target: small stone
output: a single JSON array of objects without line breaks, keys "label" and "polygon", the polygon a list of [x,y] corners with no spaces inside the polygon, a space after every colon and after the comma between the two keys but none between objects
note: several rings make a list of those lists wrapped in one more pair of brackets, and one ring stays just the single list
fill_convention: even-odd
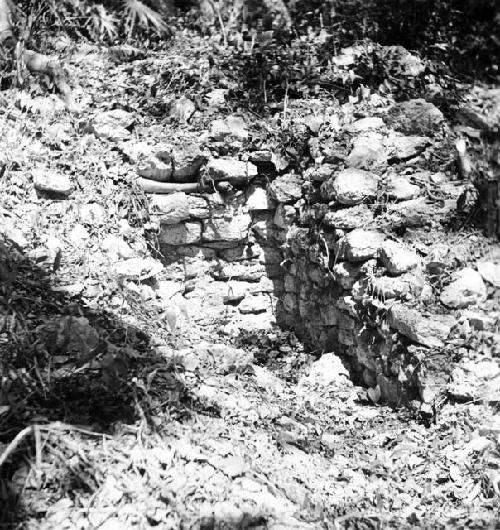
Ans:
[{"label": "small stone", "polygon": [[205,219],[211,216],[211,212],[208,203],[206,199],[202,197],[190,194],[187,197],[189,213],[190,217],[198,219]]},{"label": "small stone", "polygon": [[455,324],[455,320],[452,316],[436,315],[429,317],[425,317],[415,310],[398,303],[392,305],[389,311],[389,325],[411,340],[428,347],[443,347],[445,341],[449,335],[452,328]]},{"label": "small stone", "polygon": [[103,241],[101,245],[102,250],[111,255],[114,260],[119,259],[128,259],[134,257],[134,252],[130,246],[122,239],[124,238],[111,234],[109,234]]},{"label": "small stone", "polygon": [[369,259],[378,257],[381,248],[385,240],[384,235],[379,232],[360,229],[356,229],[341,238],[338,243],[341,255],[345,257],[349,261],[357,262],[360,261],[365,261]]},{"label": "small stone", "polygon": [[361,274],[361,269],[360,265],[356,265],[348,262],[341,262],[336,264],[333,268],[333,272],[335,277],[335,281],[339,283],[343,289],[350,290],[359,278]]},{"label": "small stone", "polygon": [[194,103],[189,99],[184,96],[176,100],[172,106],[170,116],[181,123],[188,123],[191,118],[196,111],[196,107]]},{"label": "small stone", "polygon": [[260,295],[256,295],[252,296],[248,296],[240,303],[238,307],[239,311],[243,314],[256,314],[265,312],[268,308],[269,310],[271,306],[270,300],[268,296]]},{"label": "small stone", "polygon": [[463,308],[486,300],[487,294],[487,290],[480,273],[471,268],[464,268],[456,273],[453,277],[452,282],[447,286],[443,290],[440,297],[441,302],[446,306],[454,309]]},{"label": "small stone", "polygon": [[163,270],[163,266],[161,262],[151,258],[133,258],[116,263],[115,267],[115,271],[118,276],[134,280],[143,280],[154,277]]},{"label": "small stone", "polygon": [[402,161],[413,158],[423,152],[429,143],[429,139],[424,136],[402,136],[391,139],[389,143],[390,157],[395,160]]},{"label": "small stone", "polygon": [[417,253],[403,245],[393,241],[386,241],[383,245],[380,251],[380,259],[382,263],[386,268],[390,274],[398,275],[420,266],[421,260]]},{"label": "small stone", "polygon": [[379,178],[372,173],[360,169],[352,168],[348,168],[327,181],[321,187],[321,194],[325,200],[336,200],[342,204],[349,205],[355,205],[375,197],[377,193]]},{"label": "small stone", "polygon": [[325,226],[345,230],[351,230],[369,225],[373,220],[373,212],[366,204],[360,204],[349,208],[345,208],[331,212],[326,213],[323,219]]},{"label": "small stone", "polygon": [[365,132],[369,130],[377,130],[385,128],[385,124],[382,118],[376,117],[367,117],[358,120],[351,124],[345,127],[347,132],[354,133]]},{"label": "small stone", "polygon": [[331,164],[323,164],[323,165],[312,167],[307,169],[304,174],[304,180],[310,180],[314,182],[324,182],[333,176],[335,170],[335,166]]},{"label": "small stone", "polygon": [[347,165],[350,167],[373,171],[383,171],[387,165],[387,156],[382,135],[375,133],[371,133],[359,137],[354,140],[352,150],[346,160]]},{"label": "small stone", "polygon": [[291,174],[287,174],[276,178],[276,179],[269,184],[268,190],[272,198],[281,203],[288,203],[296,201],[302,197],[302,181],[298,176]]},{"label": "small stone", "polygon": [[172,180],[175,182],[195,182],[198,177],[199,171],[206,159],[198,143],[194,142],[188,142],[180,146],[166,147],[157,150],[156,157],[165,163],[172,166]]},{"label": "small stone", "polygon": [[114,141],[120,141],[127,140],[131,135],[130,129],[133,127],[135,121],[135,117],[130,113],[122,109],[114,109],[114,110],[102,112],[98,114],[94,117],[92,126],[94,134],[99,138],[108,139]]},{"label": "small stone", "polygon": [[387,193],[389,197],[397,200],[402,201],[414,199],[420,195],[421,191],[419,186],[410,183],[405,177],[399,176],[392,176],[389,180],[387,189]]},{"label": "small stone", "polygon": [[39,192],[49,195],[66,197],[71,194],[73,187],[70,179],[68,176],[41,169],[32,170],[35,189]]},{"label": "small stone", "polygon": [[484,280],[497,288],[500,288],[500,263],[486,262],[477,262],[476,266],[479,273]]},{"label": "small stone", "polygon": [[69,238],[72,245],[77,248],[83,245],[90,238],[90,234],[86,227],[80,224],[76,224],[69,234]]},{"label": "small stone", "polygon": [[227,181],[233,183],[240,183],[245,182],[256,176],[257,176],[257,169],[255,165],[249,162],[246,162],[235,159],[227,159],[222,158],[218,159],[213,159],[209,161],[206,167],[208,177],[216,181]]},{"label": "small stone", "polygon": [[163,181],[165,182],[170,180],[172,176],[173,172],[172,164],[164,162],[155,156],[151,156],[140,164],[137,169],[138,176],[145,178],[158,181]]},{"label": "small stone", "polygon": [[167,225],[174,225],[190,218],[190,207],[188,197],[185,193],[180,192],[163,195],[152,195],[150,202],[150,213],[155,214],[159,214],[159,223]]},{"label": "small stone", "polygon": [[202,227],[201,223],[195,222],[185,222],[187,223],[171,224],[162,225],[159,236],[160,242],[175,246],[186,245],[200,242],[202,234]]},{"label": "small stone", "polygon": [[341,360],[335,353],[330,352],[322,355],[320,359],[314,362],[308,371],[306,375],[301,376],[298,383],[300,387],[306,386],[312,388],[324,388],[329,387],[331,390],[340,388],[344,388],[352,386],[350,382],[349,374]]},{"label": "small stone", "polygon": [[246,205],[249,211],[269,210],[274,209],[275,205],[268,195],[266,189],[258,187],[253,187],[248,192]]},{"label": "small stone", "polygon": [[427,102],[423,99],[411,99],[411,100],[396,104],[390,113],[389,118],[389,125],[393,127],[397,130],[410,135],[428,134],[436,132],[440,129],[445,120],[444,115],[434,104]]}]

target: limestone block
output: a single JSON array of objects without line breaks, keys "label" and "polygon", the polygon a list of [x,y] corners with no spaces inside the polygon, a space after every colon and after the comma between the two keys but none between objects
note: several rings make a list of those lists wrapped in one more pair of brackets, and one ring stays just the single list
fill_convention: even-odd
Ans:
[{"label": "limestone block", "polygon": [[188,222],[172,225],[163,225],[160,231],[159,238],[160,243],[163,243],[174,246],[191,244],[200,242],[202,230],[201,224],[196,222]]}]

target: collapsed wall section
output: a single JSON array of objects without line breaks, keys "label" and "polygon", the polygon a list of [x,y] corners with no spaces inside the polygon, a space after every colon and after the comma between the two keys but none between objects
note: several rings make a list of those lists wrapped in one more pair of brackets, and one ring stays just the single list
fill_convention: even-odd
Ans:
[{"label": "collapsed wall section", "polygon": [[[399,405],[415,399],[430,404],[444,388],[449,364],[448,342],[457,321],[450,309],[464,308],[486,298],[486,288],[478,271],[467,268],[441,293],[431,279],[443,265],[443,248],[429,236],[430,228],[437,229],[454,213],[460,190],[445,174],[418,170],[431,137],[443,128],[443,117],[433,105],[417,100],[398,105],[391,118],[367,117],[346,123],[342,142],[330,141],[338,132],[338,123],[314,115],[315,133],[310,135],[309,148],[315,162],[303,172],[269,171],[274,153],[251,150],[247,161],[225,155],[210,159],[202,171],[203,177],[195,192],[152,196],[151,212],[160,225],[159,242],[170,281],[184,281],[184,297],[193,303],[199,313],[217,318],[252,319],[255,326],[265,327],[272,322],[293,329],[315,353],[332,351],[342,356],[355,379],[370,388],[372,398]],[[166,169],[175,173],[175,162],[194,164],[177,156]],[[439,199],[429,197],[429,190],[439,190]],[[387,127],[396,118],[395,128]]]}]

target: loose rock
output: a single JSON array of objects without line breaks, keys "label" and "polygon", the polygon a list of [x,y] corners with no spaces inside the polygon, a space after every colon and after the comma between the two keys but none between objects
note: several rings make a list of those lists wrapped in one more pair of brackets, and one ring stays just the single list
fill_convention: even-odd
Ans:
[{"label": "loose rock", "polygon": [[472,268],[465,268],[455,274],[451,283],[443,289],[440,298],[441,302],[446,306],[454,309],[461,308],[484,301],[487,295],[486,287],[480,274]]},{"label": "loose rock", "polygon": [[378,177],[372,173],[359,169],[349,168],[342,171],[336,176],[325,182],[321,187],[321,195],[327,200],[336,200],[342,204],[349,205],[354,205],[375,197],[378,189]]}]

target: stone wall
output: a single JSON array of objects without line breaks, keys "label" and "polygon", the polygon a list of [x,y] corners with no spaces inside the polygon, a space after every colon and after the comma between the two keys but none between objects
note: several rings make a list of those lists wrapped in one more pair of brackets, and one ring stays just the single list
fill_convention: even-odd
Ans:
[{"label": "stone wall", "polygon": [[[272,152],[250,150],[246,160],[224,155],[208,160],[197,192],[152,196],[151,213],[160,225],[159,243],[167,264],[167,273],[172,282],[184,281],[184,297],[197,305],[200,311],[219,319],[223,315],[255,316],[257,326],[274,321],[295,331],[315,352],[333,351],[342,355],[354,378],[368,387],[371,399],[400,404],[414,399],[430,403],[443,388],[446,376],[441,367],[448,362],[446,351],[457,317],[449,313],[486,299],[486,286],[476,269],[464,269],[442,293],[432,281],[447,264],[446,251],[430,230],[443,234],[442,223],[455,211],[460,189],[443,174],[418,169],[433,138],[444,127],[442,114],[433,106],[419,99],[397,105],[380,117],[351,118],[340,127],[337,119],[315,116],[311,135],[308,146],[313,161],[302,172],[279,172],[272,168]],[[429,190],[439,190],[439,201],[428,196]],[[235,118],[238,134],[245,130],[242,122]]]}]

